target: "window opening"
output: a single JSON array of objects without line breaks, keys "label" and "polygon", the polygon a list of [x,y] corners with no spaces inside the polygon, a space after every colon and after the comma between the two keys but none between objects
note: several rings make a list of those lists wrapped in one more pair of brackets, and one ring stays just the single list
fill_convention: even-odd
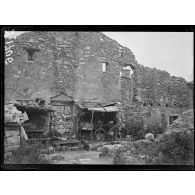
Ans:
[{"label": "window opening", "polygon": [[102,70],[103,72],[107,72],[108,70],[108,63],[107,62],[103,62],[102,65]]},{"label": "window opening", "polygon": [[28,61],[29,61],[33,62],[34,60],[34,56],[35,52],[39,52],[40,50],[41,49],[29,48],[25,48],[24,46],[24,48],[26,51],[28,55]]}]

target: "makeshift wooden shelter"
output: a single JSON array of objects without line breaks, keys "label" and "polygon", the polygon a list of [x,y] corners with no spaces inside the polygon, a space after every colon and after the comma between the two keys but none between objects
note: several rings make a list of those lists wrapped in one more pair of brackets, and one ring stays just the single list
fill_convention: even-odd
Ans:
[{"label": "makeshift wooden shelter", "polygon": [[[73,121],[74,121],[73,113],[74,107],[74,103],[73,98],[69,96],[62,92],[57,95],[50,98],[50,104],[54,110],[58,113],[58,116],[56,116],[57,122],[58,122],[61,124],[59,125],[62,131],[63,132],[67,132],[67,130],[71,132],[68,132],[72,134],[72,135],[76,135],[74,123]],[[56,123],[56,125],[56,130],[59,130],[57,129],[58,127]]]},{"label": "makeshift wooden shelter", "polygon": [[50,108],[38,106],[33,106],[32,102],[30,105],[30,101],[24,101],[21,103],[14,103],[14,104],[19,111],[26,112],[28,116],[29,120],[24,122],[22,125],[24,128],[27,134],[30,138],[41,137],[43,133],[47,132],[48,136],[49,135],[55,130],[55,125],[53,122],[53,114],[54,110]]},{"label": "makeshift wooden shelter", "polygon": [[92,136],[93,132],[97,127],[99,121],[100,121],[105,125],[109,123],[111,121],[113,121],[113,124],[116,124],[118,121],[118,115],[119,109],[116,104],[118,103],[108,103],[88,102],[78,102],[76,103],[77,107],[77,126],[76,124],[77,129],[76,132],[78,133],[78,137],[81,138],[88,139],[92,139],[91,134]]},{"label": "makeshift wooden shelter", "polygon": [[30,143],[35,141],[46,142],[44,143],[49,142],[50,138],[49,138],[51,135],[55,128],[55,124],[52,123],[53,113],[55,111],[41,103],[41,105],[37,104],[36,101],[32,100],[16,100],[18,101],[9,102],[5,104],[5,109],[4,132],[4,145],[5,157],[8,153],[9,154],[11,155],[13,151],[20,147],[24,142],[24,141]]}]

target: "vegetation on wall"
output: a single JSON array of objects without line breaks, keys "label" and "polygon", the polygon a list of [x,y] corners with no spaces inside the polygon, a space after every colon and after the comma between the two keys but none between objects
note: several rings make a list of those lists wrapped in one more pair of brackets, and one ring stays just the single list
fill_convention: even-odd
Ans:
[{"label": "vegetation on wall", "polygon": [[131,135],[132,135],[133,139],[136,140],[143,139],[145,134],[144,133],[144,122],[142,118],[132,118],[126,122],[125,127],[127,129],[127,133]]},{"label": "vegetation on wall", "polygon": [[145,134],[150,133],[152,133],[155,137],[159,134],[162,134],[165,130],[162,126],[158,120],[152,120],[152,119],[146,124],[144,120],[144,118],[140,117],[134,117],[127,121],[125,126],[128,131],[128,134],[133,135],[131,136],[135,139],[134,140],[144,139]]}]

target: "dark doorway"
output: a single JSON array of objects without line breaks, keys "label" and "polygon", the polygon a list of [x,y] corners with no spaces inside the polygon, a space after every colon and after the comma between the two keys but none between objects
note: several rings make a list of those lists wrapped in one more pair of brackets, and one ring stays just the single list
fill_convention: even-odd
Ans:
[{"label": "dark doorway", "polygon": [[178,115],[171,115],[173,116],[169,116],[169,124],[170,126],[173,122],[174,121],[178,118]]}]

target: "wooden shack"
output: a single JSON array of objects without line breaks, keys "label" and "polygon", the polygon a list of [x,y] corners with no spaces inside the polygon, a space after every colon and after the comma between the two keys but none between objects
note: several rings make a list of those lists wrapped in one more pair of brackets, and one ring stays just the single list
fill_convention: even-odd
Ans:
[{"label": "wooden shack", "polygon": [[50,98],[50,105],[51,105],[53,110],[55,110],[55,115],[56,131],[61,133],[62,134],[68,134],[75,135],[74,119],[73,116],[74,102],[72,98],[72,97],[69,96],[62,92],[57,95]]},{"label": "wooden shack", "polygon": [[15,103],[16,104],[14,104],[19,111],[26,112],[28,116],[29,120],[25,121],[22,125],[24,128],[29,138],[37,138],[41,137],[46,131],[48,134],[48,135],[52,133],[55,129],[55,125],[53,121],[53,114],[54,110],[44,107],[33,107],[28,105],[24,105]]},{"label": "wooden shack", "polygon": [[86,140],[92,139],[92,135],[97,128],[99,127],[98,122],[101,121],[103,125],[107,125],[110,121],[113,121],[113,124],[116,124],[118,122],[118,118],[119,108],[115,105],[118,103],[107,103],[89,102],[78,102],[76,103],[77,107],[77,129],[78,137],[82,139],[88,139]]}]

